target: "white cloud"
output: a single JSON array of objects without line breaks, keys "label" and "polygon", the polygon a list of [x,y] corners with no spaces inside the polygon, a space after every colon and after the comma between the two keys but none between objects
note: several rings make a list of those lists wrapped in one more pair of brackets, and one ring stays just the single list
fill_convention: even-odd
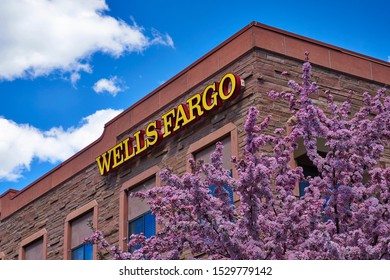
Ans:
[{"label": "white cloud", "polygon": [[170,34],[161,34],[158,30],[154,29],[152,31],[153,36],[153,40],[151,42],[154,44],[159,44],[173,48],[174,48],[174,44],[173,39],[168,35]]},{"label": "white cloud", "polygon": [[42,131],[28,124],[18,124],[10,120],[0,117],[0,130],[7,133],[0,133],[0,181],[16,181],[23,176],[23,172],[30,170],[30,166],[33,159],[37,159],[40,161],[54,163],[62,161],[68,158],[98,138],[103,133],[104,124],[113,118],[121,112],[120,110],[107,109],[105,110],[100,110],[84,118],[77,127],[72,127],[65,130],[61,127],[57,127],[53,128],[48,131]]},{"label": "white cloud", "polygon": [[80,1],[58,0],[17,0],[0,0],[0,16],[1,20],[0,31],[0,80],[12,80],[18,78],[33,78],[38,76],[47,75],[54,71],[59,71],[73,73],[82,71],[91,72],[91,67],[88,60],[94,52],[103,52],[117,57],[126,52],[141,52],[153,44],[158,44],[173,47],[172,38],[167,34],[163,35],[153,29],[150,38],[145,34],[145,30],[134,22],[130,25],[123,21],[104,14],[109,10],[105,0],[84,0]]},{"label": "white cloud", "polygon": [[75,87],[76,89],[76,85],[78,81],[81,77],[79,73],[77,72],[75,72],[70,75],[70,80],[74,88]]},{"label": "white cloud", "polygon": [[99,80],[94,84],[93,89],[96,93],[100,93],[107,92],[113,96],[115,97],[116,96],[118,92],[125,90],[125,87],[121,85],[122,82],[115,76],[108,79],[104,78],[103,78]]}]

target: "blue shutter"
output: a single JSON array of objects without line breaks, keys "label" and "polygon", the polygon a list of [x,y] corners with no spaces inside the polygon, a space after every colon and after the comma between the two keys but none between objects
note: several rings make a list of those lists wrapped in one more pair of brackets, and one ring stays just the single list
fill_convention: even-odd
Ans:
[{"label": "blue shutter", "polygon": [[92,243],[88,243],[88,244],[85,243],[71,250],[71,259],[74,260],[92,260],[93,258],[93,245]]},{"label": "blue shutter", "polygon": [[225,190],[227,191],[229,195],[231,205],[232,204],[234,204],[233,192],[228,186],[224,185]]},{"label": "blue shutter", "polygon": [[83,260],[84,256],[84,253],[83,246],[79,246],[77,247],[73,249],[72,248],[71,255],[71,259],[74,260]]},{"label": "blue shutter", "polygon": [[303,181],[301,182],[299,182],[299,197],[303,197],[305,194],[305,188],[309,186],[309,182]]},{"label": "blue shutter", "polygon": [[155,235],[156,231],[156,223],[155,216],[150,212],[149,212],[144,215],[144,233],[145,237],[149,238],[154,235]]},{"label": "blue shutter", "polygon": [[215,190],[216,186],[215,185],[211,185],[210,187],[209,185],[209,193],[213,196],[215,196]]},{"label": "blue shutter", "polygon": [[[143,232],[144,223],[143,216],[142,216],[138,218],[130,222],[129,221],[129,225],[128,236],[129,236],[128,240],[129,240],[131,235],[134,234],[139,234],[142,232]],[[132,252],[135,250],[139,249],[142,247],[139,245],[130,251]]]},{"label": "blue shutter", "polygon": [[[228,186],[224,185],[224,189],[227,191],[229,196],[230,202],[232,204],[234,203],[233,194],[233,192]],[[216,186],[215,185],[211,185],[209,188],[210,192],[211,195],[212,193],[212,196],[215,196],[215,190]]]},{"label": "blue shutter", "polygon": [[[155,235],[156,231],[156,223],[155,216],[150,212],[148,212],[134,220],[129,222],[128,236],[130,237],[133,234],[139,234],[143,233],[144,234],[146,238],[150,238],[151,236]],[[142,248],[139,245],[130,251],[132,252],[135,250]]]},{"label": "blue shutter", "polygon": [[[227,191],[229,195],[231,205],[232,204],[234,204],[234,200],[233,193],[232,189],[231,189],[226,185],[224,185],[225,190]],[[232,173],[232,168],[230,171],[230,176],[231,178],[233,174]]]},{"label": "blue shutter", "polygon": [[84,244],[84,260],[93,260],[93,244],[91,243],[87,243],[89,244]]},{"label": "blue shutter", "polygon": [[129,223],[129,236],[131,236],[133,234],[141,234],[139,233],[144,232],[144,221],[143,216],[140,217],[134,220]]},{"label": "blue shutter", "polygon": [[[226,185],[224,185],[224,188],[228,193],[230,201],[230,204],[234,204],[234,202],[233,191]],[[215,190],[216,186],[215,185],[211,185],[209,188],[210,192],[209,193],[213,195],[211,196],[215,196]],[[232,170],[230,170],[230,175],[232,178]]]}]

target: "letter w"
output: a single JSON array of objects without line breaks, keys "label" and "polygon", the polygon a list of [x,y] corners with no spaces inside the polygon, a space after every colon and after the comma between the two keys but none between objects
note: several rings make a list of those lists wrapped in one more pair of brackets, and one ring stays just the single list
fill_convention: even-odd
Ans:
[{"label": "letter w", "polygon": [[96,159],[99,169],[101,175],[105,175],[110,171],[111,163],[111,151],[112,153],[111,149],[110,151],[104,153]]}]

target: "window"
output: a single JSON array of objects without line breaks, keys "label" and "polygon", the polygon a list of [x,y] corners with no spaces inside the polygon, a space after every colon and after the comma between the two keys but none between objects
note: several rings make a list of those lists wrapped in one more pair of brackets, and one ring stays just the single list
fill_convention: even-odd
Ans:
[{"label": "window", "polygon": [[[309,176],[313,178],[320,175],[317,169],[314,165],[309,158],[306,153],[294,159],[296,160],[297,167],[298,166],[299,166],[303,168],[303,173],[305,177]],[[305,196],[304,195],[305,191],[303,190],[310,185],[307,181],[302,181],[300,182],[299,183],[299,197]]]},{"label": "window", "polygon": [[46,259],[47,249],[46,250],[47,237],[47,233],[46,229],[43,229],[25,239],[20,243],[19,258],[19,259],[26,260],[42,260]]},{"label": "window", "polygon": [[[223,154],[223,167],[226,169],[231,171],[231,176],[236,178],[237,177],[235,169],[234,169],[230,160],[232,155],[238,157],[238,134],[237,127],[232,123],[225,124],[226,125],[211,133],[192,144],[190,146],[187,152],[187,158],[191,157],[198,161],[198,160],[202,160],[207,163],[210,161],[210,155],[215,149],[215,144],[219,141],[224,145]],[[228,191],[232,202],[238,203],[239,197],[235,194],[229,188],[225,189]],[[190,166],[188,163],[187,167],[187,171],[190,172]],[[210,186],[210,191],[213,192],[213,186]]]},{"label": "window", "polygon": [[89,237],[92,233],[92,231],[88,224],[92,221],[93,217],[93,212],[91,211],[75,219],[70,223],[71,231],[71,260],[89,260],[93,259],[93,248],[92,244],[84,244],[84,237]]},{"label": "window", "polygon": [[[307,155],[305,147],[303,143],[303,139],[298,140],[298,148],[294,152],[294,160],[292,163],[292,167],[300,166],[303,170],[303,173],[305,177],[309,176],[313,178],[320,175],[319,171]],[[309,186],[309,183],[306,181],[300,181],[296,186],[294,193],[297,197],[302,197],[305,193],[305,188]],[[321,138],[317,140],[317,146],[318,154],[322,157],[326,157],[328,149],[325,145],[325,140]]]},{"label": "window", "polygon": [[90,260],[95,259],[96,245],[90,244],[85,244],[84,239],[92,234],[92,230],[89,225],[92,221],[93,228],[97,228],[97,219],[98,215],[97,210],[97,202],[94,200],[78,209],[74,211],[67,215],[65,222],[64,253],[64,259],[79,260]]},{"label": "window", "polygon": [[43,252],[43,238],[41,238],[25,246],[24,247],[25,255],[25,259],[28,260],[40,260],[44,259]]},{"label": "window", "polygon": [[[230,136],[229,136],[218,141],[221,142],[224,147],[222,152],[223,158],[223,168],[229,170],[230,170],[230,174],[232,175],[231,153],[231,140]],[[209,163],[210,161],[210,156],[215,150],[215,145],[217,141],[216,141],[209,146],[195,153],[194,154],[194,159],[197,161],[201,160],[205,163]],[[229,194],[230,200],[232,204],[234,201],[233,195],[233,191],[225,185],[225,189]],[[210,186],[210,192],[214,195],[215,185],[211,185],[213,186]]]},{"label": "window", "polygon": [[93,258],[93,246],[90,242],[89,244],[82,244],[76,247],[71,250],[71,259],[74,260],[92,260]]},{"label": "window", "polygon": [[129,191],[128,192],[128,239],[133,234],[138,234],[142,233],[148,238],[156,234],[156,222],[155,218],[150,211],[149,205],[144,201],[136,197],[130,195],[139,191],[144,192],[156,186],[156,181],[155,177],[154,177],[142,183]]},{"label": "window", "polygon": [[157,174],[161,169],[157,166],[153,166],[130,179],[123,184],[120,192],[119,223],[119,245],[123,248],[127,248],[128,241],[131,234],[138,234],[143,232],[146,237],[154,236],[158,227],[155,217],[151,214],[149,205],[144,201],[136,197],[132,197],[131,194],[139,191],[144,192],[156,186],[160,186],[161,183]]},{"label": "window", "polygon": [[129,222],[129,237],[133,234],[137,234],[144,233],[144,235],[148,238],[154,235],[156,231],[155,218],[151,212],[150,211],[148,212],[143,214],[137,218]]}]

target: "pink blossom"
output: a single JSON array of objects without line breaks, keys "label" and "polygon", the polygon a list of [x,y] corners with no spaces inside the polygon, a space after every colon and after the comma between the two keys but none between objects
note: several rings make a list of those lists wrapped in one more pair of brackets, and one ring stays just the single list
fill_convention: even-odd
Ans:
[{"label": "pink blossom", "polygon": [[[115,259],[180,259],[185,255],[213,259],[390,259],[390,167],[380,167],[378,163],[390,138],[390,98],[382,88],[374,95],[363,93],[363,103],[356,113],[351,112],[351,98],[347,98],[341,105],[335,103],[331,94],[327,91],[328,112],[311,101],[311,96],[318,94],[319,86],[311,80],[311,65],[309,61],[309,53],[305,52],[306,59],[302,69],[302,82],[289,81],[290,92],[269,91],[269,98],[282,98],[288,101],[294,121],[291,134],[285,135],[283,128],[275,129],[275,136],[265,133],[273,116],[260,120],[258,108],[250,108],[244,126],[246,135],[241,156],[233,159],[238,178],[232,178],[229,171],[224,169],[222,163],[222,144],[217,142],[215,151],[211,155],[209,164],[200,163],[190,160],[191,172],[178,177],[170,168],[159,173],[164,186],[136,195],[147,200],[156,219],[162,225],[154,237],[148,238],[142,235],[131,235],[129,242],[129,252],[124,252],[118,247],[112,246],[107,252]],[[304,177],[302,167],[292,168],[289,164],[291,155],[298,146],[299,138],[303,141],[308,157],[319,172],[319,176]],[[100,244],[99,248],[110,248],[101,231],[95,231],[87,241]],[[298,181],[309,182],[302,197],[295,197],[293,191]],[[240,198],[240,202],[235,206],[231,204],[225,187],[231,188]],[[321,156],[317,147],[320,138],[329,149],[325,157]],[[210,194],[209,185],[216,185],[215,195]],[[265,153],[262,147],[271,146],[272,150]]]}]

